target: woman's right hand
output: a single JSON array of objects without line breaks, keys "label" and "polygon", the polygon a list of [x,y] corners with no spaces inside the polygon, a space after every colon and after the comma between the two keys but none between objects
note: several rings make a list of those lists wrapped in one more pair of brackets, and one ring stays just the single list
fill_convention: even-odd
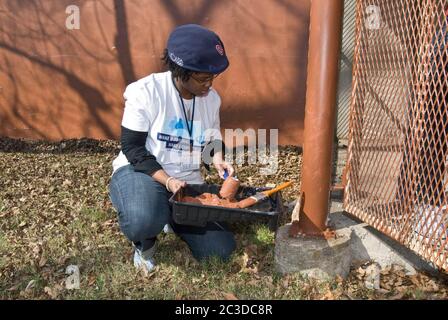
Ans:
[{"label": "woman's right hand", "polygon": [[174,193],[180,189],[181,187],[185,187],[187,184],[186,182],[175,178],[173,178],[169,180],[168,184],[168,188],[170,192]]}]

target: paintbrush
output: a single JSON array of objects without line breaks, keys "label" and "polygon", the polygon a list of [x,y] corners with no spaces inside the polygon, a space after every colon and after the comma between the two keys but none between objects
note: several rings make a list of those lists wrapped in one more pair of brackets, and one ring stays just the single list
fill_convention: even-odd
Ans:
[{"label": "paintbrush", "polygon": [[238,202],[238,208],[246,208],[251,206],[262,200],[266,199],[267,198],[271,195],[291,185],[293,183],[291,182],[286,182],[272,189],[257,193],[254,195],[242,200]]}]

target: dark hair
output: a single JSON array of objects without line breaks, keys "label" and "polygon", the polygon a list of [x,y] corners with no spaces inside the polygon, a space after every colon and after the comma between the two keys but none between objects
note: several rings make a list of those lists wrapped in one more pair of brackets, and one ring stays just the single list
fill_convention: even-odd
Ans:
[{"label": "dark hair", "polygon": [[183,81],[188,81],[194,71],[183,68],[178,65],[171,60],[168,55],[168,50],[164,49],[162,60],[168,68],[171,71],[174,78],[179,78]]}]

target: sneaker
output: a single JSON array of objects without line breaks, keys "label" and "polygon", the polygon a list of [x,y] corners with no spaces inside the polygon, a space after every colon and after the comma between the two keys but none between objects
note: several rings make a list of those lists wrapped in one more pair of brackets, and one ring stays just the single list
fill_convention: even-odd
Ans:
[{"label": "sneaker", "polygon": [[153,257],[155,253],[156,248],[156,244],[154,244],[151,248],[146,250],[142,252],[142,251],[136,248],[135,247],[134,257],[133,262],[134,260],[134,266],[138,269],[142,269],[146,272],[148,273],[152,271],[155,267],[156,265],[154,260]]},{"label": "sneaker", "polygon": [[163,231],[165,234],[174,233],[174,232],[170,224],[166,224],[164,227]]}]

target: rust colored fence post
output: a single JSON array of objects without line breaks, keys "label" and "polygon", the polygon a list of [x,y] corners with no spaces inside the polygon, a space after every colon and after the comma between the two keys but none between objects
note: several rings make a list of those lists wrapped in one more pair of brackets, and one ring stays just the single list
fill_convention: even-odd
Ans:
[{"label": "rust colored fence post", "polygon": [[311,5],[308,62],[304,136],[302,179],[302,208],[299,219],[299,232],[306,235],[321,234],[327,228],[326,223],[328,211],[332,164],[332,148],[334,137],[335,115],[337,92],[337,83],[343,15],[343,0],[312,0]]}]

